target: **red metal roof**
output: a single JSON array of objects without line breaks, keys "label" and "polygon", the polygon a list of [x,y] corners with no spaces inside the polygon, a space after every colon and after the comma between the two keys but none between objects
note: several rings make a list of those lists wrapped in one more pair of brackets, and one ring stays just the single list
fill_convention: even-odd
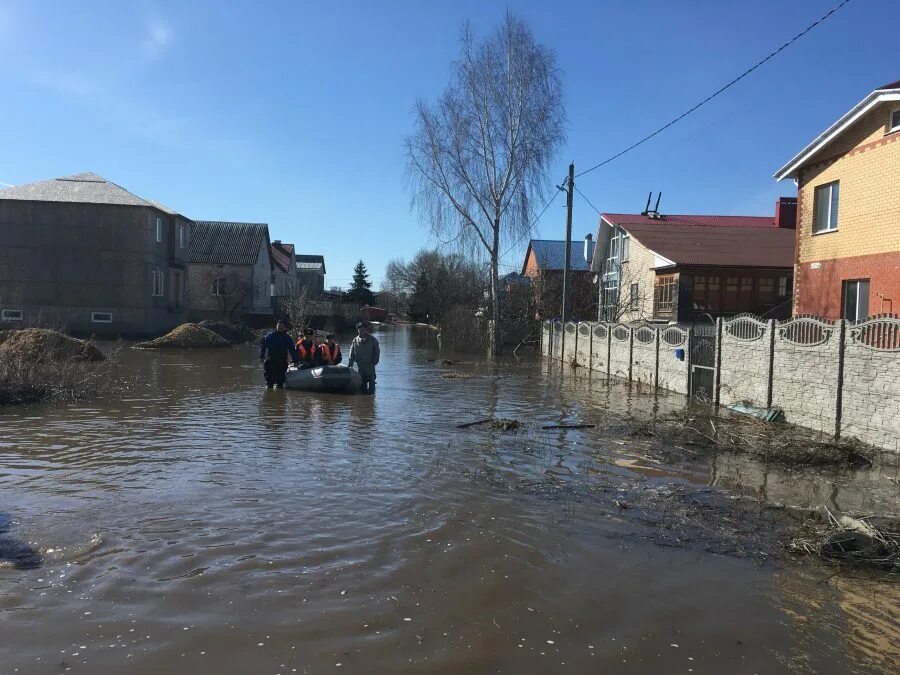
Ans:
[{"label": "red metal roof", "polygon": [[881,86],[876,90],[881,90],[900,89],[900,80]]},{"label": "red metal roof", "polygon": [[600,215],[610,224],[623,226],[633,224],[654,224],[689,225],[708,227],[736,227],[773,228],[777,227],[774,216],[733,216],[711,215],[682,215],[676,214],[653,217],[636,214],[624,214],[604,213]]},{"label": "red metal roof", "polygon": [[285,273],[290,273],[291,269],[291,256],[294,250],[294,245],[280,242],[274,242],[271,244],[272,258],[274,263]]},{"label": "red metal roof", "polygon": [[715,226],[674,223],[668,220],[646,219],[650,221],[622,224],[632,237],[649,249],[680,266],[696,265],[724,267],[739,267],[792,268],[795,260],[795,230],[770,226],[758,227],[746,226]]}]

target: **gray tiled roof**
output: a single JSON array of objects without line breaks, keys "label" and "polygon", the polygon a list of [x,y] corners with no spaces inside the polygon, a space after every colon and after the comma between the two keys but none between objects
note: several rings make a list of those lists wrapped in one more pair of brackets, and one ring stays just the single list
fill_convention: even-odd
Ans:
[{"label": "gray tiled roof", "polygon": [[252,265],[256,263],[261,246],[265,246],[265,251],[269,250],[268,225],[259,223],[244,223],[209,221],[195,221],[191,227],[190,242],[188,252],[189,263],[216,264]]},{"label": "gray tiled roof", "polygon": [[53,202],[62,202],[140,206],[151,206],[172,215],[177,213],[157,202],[144,199],[94,173],[87,172],[70,176],[0,189],[0,199]]}]

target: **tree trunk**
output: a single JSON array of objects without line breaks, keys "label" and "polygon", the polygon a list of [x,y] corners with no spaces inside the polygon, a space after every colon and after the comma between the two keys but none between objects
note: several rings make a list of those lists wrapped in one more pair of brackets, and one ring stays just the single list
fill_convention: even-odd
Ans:
[{"label": "tree trunk", "polygon": [[498,267],[499,259],[499,241],[500,231],[499,216],[495,216],[493,228],[493,237],[491,255],[491,296],[490,300],[491,304],[490,337],[490,347],[492,356],[500,356],[502,351],[502,340],[500,328],[500,296]]}]

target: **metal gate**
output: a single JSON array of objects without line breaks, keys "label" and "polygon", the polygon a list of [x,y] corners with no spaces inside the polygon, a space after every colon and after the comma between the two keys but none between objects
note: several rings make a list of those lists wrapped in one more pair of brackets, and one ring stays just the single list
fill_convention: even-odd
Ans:
[{"label": "metal gate", "polygon": [[690,395],[711,400],[714,396],[716,368],[716,353],[717,327],[715,323],[698,321],[691,327],[690,342]]}]

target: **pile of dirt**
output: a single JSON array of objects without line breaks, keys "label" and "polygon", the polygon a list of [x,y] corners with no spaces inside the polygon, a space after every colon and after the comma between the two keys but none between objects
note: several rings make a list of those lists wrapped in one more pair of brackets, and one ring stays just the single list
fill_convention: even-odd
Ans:
[{"label": "pile of dirt", "polygon": [[194,323],[185,323],[177,327],[167,334],[153,340],[139,343],[133,346],[138,349],[181,348],[222,348],[232,346],[227,340],[211,330]]},{"label": "pile of dirt", "polygon": [[256,341],[256,332],[245,326],[237,325],[222,321],[203,320],[198,325],[215,333],[232,344],[241,344]]},{"label": "pile of dirt", "polygon": [[28,328],[19,330],[3,331],[0,337],[0,361],[53,361],[57,362],[76,361],[103,361],[106,356],[91,342],[74,338],[53,330],[36,328]]}]

